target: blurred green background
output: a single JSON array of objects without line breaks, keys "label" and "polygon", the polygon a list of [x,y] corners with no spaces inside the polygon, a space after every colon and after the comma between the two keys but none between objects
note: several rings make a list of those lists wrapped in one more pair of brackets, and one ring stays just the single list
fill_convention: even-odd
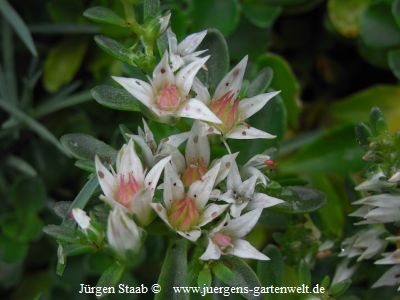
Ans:
[{"label": "blurred green background", "polygon": [[[261,152],[272,146],[279,148],[277,178],[289,180],[295,176],[324,192],[329,201],[311,216],[325,237],[338,242],[352,230],[352,221],[346,215],[352,211],[350,202],[359,196],[352,189],[365,165],[361,158],[364,151],[357,143],[354,131],[354,124],[367,120],[370,109],[375,106],[381,107],[392,133],[400,128],[400,1],[384,0],[240,0],[161,0],[162,11],[171,10],[171,25],[179,40],[189,33],[213,27],[221,31],[227,40],[232,66],[248,53],[251,58],[245,76],[249,83],[261,69],[268,67],[274,72],[269,87],[282,91],[281,96],[272,101],[250,121],[253,126],[278,135],[275,141],[254,141],[251,147],[243,147],[243,143],[233,143],[234,150],[241,150],[240,160],[245,161],[249,155]],[[92,0],[54,0],[10,1],[0,0],[0,53],[0,119],[2,126],[0,132],[0,225],[0,299],[85,299],[76,292],[80,282],[95,282],[110,262],[108,257],[89,255],[70,258],[63,277],[56,276],[57,248],[56,242],[42,232],[44,224],[58,224],[60,220],[54,210],[62,210],[64,201],[72,201],[86,182],[88,174],[76,167],[59,140],[62,135],[74,132],[87,133],[118,148],[122,142],[118,125],[123,124],[133,131],[141,124],[142,114],[135,112],[110,110],[94,101],[89,91],[97,84],[111,83],[110,75],[134,74],[132,69],[101,50],[94,42],[94,34],[104,34],[129,45],[133,38],[130,32],[116,26],[95,24],[82,15],[87,8],[100,5],[111,8],[123,15],[120,1]],[[161,239],[149,240],[150,249],[126,282],[156,283],[166,246]],[[383,299],[396,299],[392,289],[381,288],[370,292],[368,287],[380,274],[365,274],[355,280],[354,289],[361,299],[375,299],[378,294]],[[275,228],[285,232],[284,216],[266,214],[264,225],[253,238],[259,247],[270,241],[270,232]],[[315,268],[315,279],[333,273],[336,261],[333,255],[321,260]],[[164,135],[160,125],[150,123],[158,138]]]}]

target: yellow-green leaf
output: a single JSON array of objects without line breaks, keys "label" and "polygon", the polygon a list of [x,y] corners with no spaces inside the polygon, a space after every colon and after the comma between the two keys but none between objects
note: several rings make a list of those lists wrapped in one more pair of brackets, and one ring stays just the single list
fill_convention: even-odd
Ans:
[{"label": "yellow-green leaf", "polygon": [[371,1],[369,0],[329,0],[328,5],[328,11],[329,17],[336,30],[342,35],[346,37],[351,38],[358,36],[359,32],[359,27],[360,17],[363,12]]},{"label": "yellow-green leaf", "polygon": [[352,95],[340,101],[335,101],[330,108],[329,112],[332,117],[334,122],[346,122],[350,123],[364,121],[368,121],[369,114],[372,108],[376,106],[380,108],[385,116],[389,129],[389,130],[393,132],[400,129],[400,107],[399,103],[400,95],[400,86],[394,85],[376,85]]},{"label": "yellow-green leaf", "polygon": [[87,39],[83,38],[69,37],[64,39],[54,47],[50,51],[45,62],[43,82],[46,89],[50,92],[56,92],[64,85],[71,81],[78,70],[83,60],[87,47]]}]

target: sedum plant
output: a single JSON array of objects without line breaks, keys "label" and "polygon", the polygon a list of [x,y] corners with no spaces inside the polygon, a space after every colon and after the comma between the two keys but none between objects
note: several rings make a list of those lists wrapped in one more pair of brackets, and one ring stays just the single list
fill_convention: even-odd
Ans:
[{"label": "sedum plant", "polygon": [[[374,260],[374,265],[385,265],[389,268],[376,279],[372,286],[374,288],[385,286],[399,286],[400,282],[398,278],[400,273],[398,254],[398,244],[399,200],[399,192],[398,185],[400,181],[400,156],[398,151],[400,144],[399,133],[391,134],[388,130],[382,112],[377,108],[372,108],[370,115],[370,121],[368,125],[361,123],[355,128],[359,143],[365,147],[366,152],[363,158],[369,163],[365,178],[355,189],[362,194],[362,198],[352,203],[358,208],[349,215],[358,219],[355,225],[359,226],[355,234],[343,241],[342,250],[338,256],[346,258],[345,278],[351,278],[363,260]],[[351,267],[347,266],[353,262]]]},{"label": "sedum plant", "polygon": [[[125,65],[127,76],[112,76],[112,84],[96,86],[92,90],[92,96],[99,104],[113,109],[138,112],[143,114],[143,127],[133,131],[124,125],[120,126],[123,143],[118,150],[91,136],[78,133],[63,135],[61,142],[67,152],[77,159],[76,166],[89,173],[88,181],[72,203],[60,203],[55,210],[62,219],[61,225],[49,225],[43,230],[58,241],[58,257],[57,274],[62,275],[69,256],[87,253],[102,253],[113,261],[98,280],[97,286],[112,286],[117,284],[127,272],[141,263],[149,244],[160,239],[168,245],[158,281],[163,290],[156,296],[159,300],[173,298],[172,285],[210,285],[212,281],[233,286],[261,286],[262,274],[271,266],[259,264],[257,274],[244,259],[267,261],[276,256],[277,247],[271,245],[261,252],[262,243],[250,237],[265,217],[265,211],[274,210],[279,213],[293,215],[291,227],[284,233],[273,235],[292,265],[300,265],[300,277],[309,277],[310,267],[321,246],[315,225],[307,214],[321,207],[326,202],[323,194],[308,187],[282,185],[269,176],[274,173],[276,148],[241,159],[232,140],[275,139],[274,135],[251,126],[250,119],[281,92],[268,89],[272,74],[263,69],[251,83],[244,79],[248,60],[247,55],[229,70],[229,58],[225,39],[218,30],[212,29],[191,34],[179,41],[169,25],[169,13],[161,14],[158,1],[144,1],[141,22],[136,17],[136,2],[122,0],[126,19],[105,7],[89,8],[83,15],[96,22],[110,24],[131,30],[133,43],[128,46],[106,36],[95,36],[95,42],[106,52]],[[325,279],[324,286],[329,287],[329,279]]]}]

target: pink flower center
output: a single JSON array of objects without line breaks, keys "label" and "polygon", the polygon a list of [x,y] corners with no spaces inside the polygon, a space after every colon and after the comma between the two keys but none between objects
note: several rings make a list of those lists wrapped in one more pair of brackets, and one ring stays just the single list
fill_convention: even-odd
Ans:
[{"label": "pink flower center", "polygon": [[187,231],[193,228],[193,226],[197,225],[199,221],[199,211],[194,200],[186,194],[183,199],[174,201],[171,206],[169,214],[169,220],[172,226],[177,229],[181,231]]},{"label": "pink flower center", "polygon": [[128,176],[120,175],[119,180],[119,185],[116,193],[116,197],[117,201],[126,207],[129,208],[131,207],[131,203],[135,195],[136,195],[140,188],[139,184],[137,182],[133,176],[132,173],[129,173]]},{"label": "pink flower center", "polygon": [[201,179],[201,178],[207,171],[207,167],[206,163],[202,160],[197,160],[197,161],[190,164],[188,166],[183,173],[182,178],[182,180],[185,186],[188,187],[194,182]]},{"label": "pink flower center", "polygon": [[225,250],[226,248],[231,247],[233,246],[232,242],[232,238],[228,235],[219,232],[215,234],[214,233],[212,240],[218,245],[221,250]]},{"label": "pink flower center", "polygon": [[219,99],[214,101],[210,104],[210,108],[213,113],[222,121],[222,124],[218,126],[221,131],[225,133],[232,129],[238,119],[239,113],[238,109],[239,105],[239,98],[235,99],[233,98],[234,94],[231,92],[227,92]]},{"label": "pink flower center", "polygon": [[164,84],[159,92],[158,97],[158,105],[161,110],[166,110],[168,111],[175,110],[179,107],[180,103],[180,94],[178,89],[175,85],[171,84]]}]

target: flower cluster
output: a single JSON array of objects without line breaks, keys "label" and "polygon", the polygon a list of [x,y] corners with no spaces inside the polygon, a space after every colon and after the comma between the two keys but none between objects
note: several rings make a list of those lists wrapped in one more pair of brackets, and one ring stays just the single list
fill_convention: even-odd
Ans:
[{"label": "flower cluster", "polygon": [[[384,226],[389,223],[392,228],[398,227],[400,219],[400,196],[398,188],[400,181],[400,158],[398,150],[399,144],[398,135],[390,135],[387,129],[381,123],[380,130],[374,132],[374,135],[368,137],[367,152],[364,156],[364,159],[373,163],[366,179],[354,188],[365,196],[361,199],[352,203],[360,207],[350,214],[350,216],[362,219],[354,225],[365,225],[367,226],[342,242],[342,252],[338,255],[342,257],[347,257],[346,266],[349,259],[357,258],[357,262],[369,259],[375,259],[375,264],[380,265],[394,265],[389,269],[373,284],[373,287],[400,285],[400,246],[398,232],[395,232],[389,227]],[[374,120],[383,120],[379,109],[373,109],[371,113],[371,127],[375,128],[379,128]],[[391,252],[383,252],[387,248],[388,244],[394,244],[396,249]],[[382,255],[384,258],[377,259],[378,255]],[[348,269],[354,270],[356,265]],[[348,273],[349,278],[354,271]]]},{"label": "flower cluster", "polygon": [[[264,260],[269,259],[244,239],[257,223],[264,209],[284,202],[261,192],[259,187],[268,185],[269,181],[263,171],[271,162],[270,157],[264,154],[256,155],[241,167],[236,162],[237,153],[232,153],[225,139],[275,138],[270,134],[247,125],[246,120],[266,105],[278,92],[264,93],[250,98],[240,99],[240,93],[247,62],[247,55],[223,78],[211,96],[206,86],[196,77],[201,68],[205,69],[209,56],[201,57],[206,50],[195,51],[206,35],[206,31],[192,34],[179,43],[174,33],[168,28],[167,33],[169,45],[148,82],[135,78],[113,77],[113,79],[131,94],[149,110],[153,119],[161,123],[170,122],[182,117],[194,119],[190,131],[169,136],[157,142],[147,123],[143,119],[143,128],[139,128],[137,134],[125,134],[128,142],[118,151],[115,167],[95,156],[96,175],[102,190],[101,199],[112,208],[108,216],[106,236],[109,246],[121,257],[138,252],[143,242],[145,229],[158,216],[170,230],[184,238],[203,246],[205,250],[200,260],[218,260],[222,254]],[[90,226],[91,220],[84,211],[75,208],[73,215],[81,230],[86,231]],[[227,148],[227,154],[212,159],[212,141],[221,139]]]}]

